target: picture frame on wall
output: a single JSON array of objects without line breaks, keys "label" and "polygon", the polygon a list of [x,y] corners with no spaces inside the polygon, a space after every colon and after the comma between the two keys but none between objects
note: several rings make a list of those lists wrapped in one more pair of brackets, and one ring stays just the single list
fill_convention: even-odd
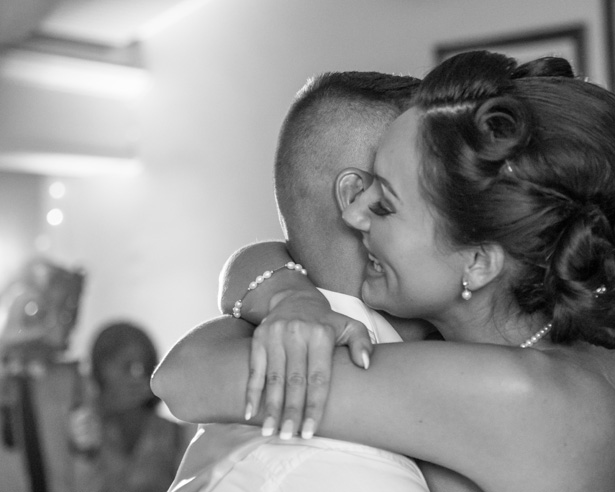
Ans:
[{"label": "picture frame on wall", "polygon": [[606,50],[606,62],[607,78],[610,90],[615,90],[615,0],[603,0],[603,5],[602,10],[604,22],[604,27]]},{"label": "picture frame on wall", "polygon": [[[521,63],[544,56],[556,56],[565,58],[571,63],[575,72],[579,76],[587,76],[586,55],[586,29],[583,24],[557,27],[525,32],[506,34],[499,36],[487,38],[481,38],[443,43],[436,46],[435,51],[435,58],[438,63],[449,57],[461,52],[479,50],[488,50],[503,53],[516,59]],[[614,3],[615,0],[607,0]]]}]

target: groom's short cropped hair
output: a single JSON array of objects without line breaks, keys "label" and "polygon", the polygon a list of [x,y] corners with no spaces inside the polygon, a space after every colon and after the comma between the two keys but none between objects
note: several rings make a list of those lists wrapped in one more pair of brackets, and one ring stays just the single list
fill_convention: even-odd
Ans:
[{"label": "groom's short cropped hair", "polygon": [[345,138],[341,123],[359,119],[366,128],[370,128],[384,119],[388,120],[393,119],[410,107],[412,98],[420,81],[414,77],[370,72],[327,72],[310,79],[297,94],[288,112],[280,132],[274,170],[276,196],[283,215],[287,203],[294,201],[301,197],[298,185],[308,183],[324,174],[335,176],[339,170],[335,163],[331,164],[327,158],[329,147],[320,145],[319,138],[328,133],[326,138],[333,143]]}]

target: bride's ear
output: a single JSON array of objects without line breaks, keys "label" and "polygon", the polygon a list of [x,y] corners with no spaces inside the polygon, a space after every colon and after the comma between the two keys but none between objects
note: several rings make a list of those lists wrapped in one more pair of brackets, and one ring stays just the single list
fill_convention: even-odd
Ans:
[{"label": "bride's ear", "polygon": [[484,244],[468,253],[471,255],[467,265],[465,279],[467,280],[469,289],[473,291],[481,288],[485,286],[500,275],[504,268],[505,254],[503,249],[499,244],[492,243],[488,244]]},{"label": "bride's ear", "polygon": [[340,211],[344,211],[348,205],[350,205],[360,193],[369,187],[373,179],[370,173],[356,168],[346,168],[338,174],[335,183],[336,198]]}]

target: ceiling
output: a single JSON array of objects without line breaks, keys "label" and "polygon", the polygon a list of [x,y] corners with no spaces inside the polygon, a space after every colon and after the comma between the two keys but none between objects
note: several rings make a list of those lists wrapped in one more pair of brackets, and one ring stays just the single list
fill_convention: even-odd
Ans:
[{"label": "ceiling", "polygon": [[0,43],[1,45],[18,43],[25,39],[36,29],[38,25],[54,6],[57,0],[0,0]]},{"label": "ceiling", "polygon": [[0,171],[6,171],[53,175],[86,175],[135,169],[138,144],[133,137],[134,115],[132,102],[147,85],[147,69],[141,65],[139,54],[140,41],[178,20],[208,0],[0,0],[0,108]]},{"label": "ceiling", "polygon": [[203,2],[198,0],[0,0],[0,46],[10,46],[18,44],[33,36],[40,36],[119,48],[127,46],[137,41],[157,27],[161,27],[184,11]]}]

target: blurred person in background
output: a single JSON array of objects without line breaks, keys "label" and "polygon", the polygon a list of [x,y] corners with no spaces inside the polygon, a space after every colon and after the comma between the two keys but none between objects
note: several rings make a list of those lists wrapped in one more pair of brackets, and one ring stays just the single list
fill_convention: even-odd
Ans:
[{"label": "blurred person in background", "polygon": [[91,372],[92,398],[83,398],[73,411],[70,418],[69,439],[77,457],[75,490],[91,492],[151,492],[166,491],[171,483],[189,441],[189,427],[169,420],[158,414],[157,407],[160,401],[150,390],[149,379],[158,362],[158,355],[152,340],[143,329],[130,322],[121,321],[108,324],[100,330],[94,341],[91,352]]}]

